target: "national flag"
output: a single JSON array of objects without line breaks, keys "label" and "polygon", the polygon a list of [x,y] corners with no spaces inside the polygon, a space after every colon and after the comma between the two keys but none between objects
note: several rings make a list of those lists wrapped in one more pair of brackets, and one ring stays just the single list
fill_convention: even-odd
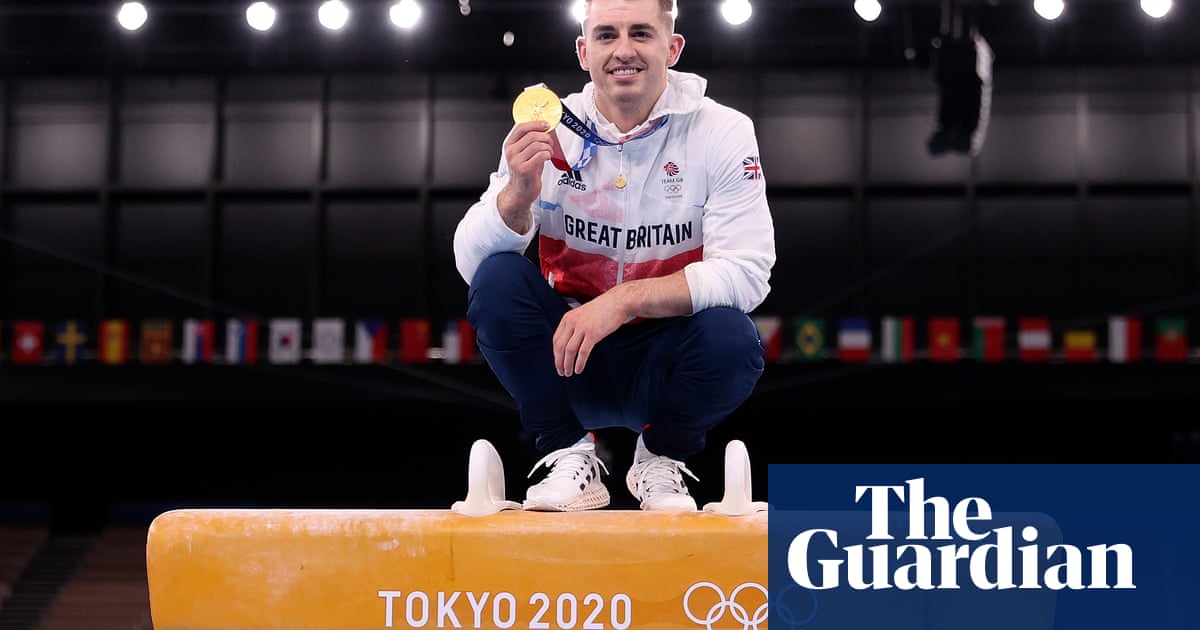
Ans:
[{"label": "national flag", "polygon": [[822,318],[798,318],[793,321],[793,347],[795,359],[799,361],[815,361],[823,358],[824,350],[824,334],[825,324]]},{"label": "national flag", "polygon": [[1039,316],[1018,317],[1018,358],[1024,362],[1049,362],[1052,342],[1051,337],[1050,323],[1048,318]]},{"label": "national flag", "polygon": [[99,354],[100,362],[107,365],[118,365],[125,364],[130,358],[130,330],[128,321],[124,319],[108,319],[101,322],[100,329]]},{"label": "national flag", "polygon": [[1142,327],[1140,318],[1123,316],[1111,316],[1108,322],[1109,326],[1108,343],[1107,348],[1109,361],[1115,363],[1139,362],[1142,357]]},{"label": "national flag", "polygon": [[752,317],[764,352],[764,361],[768,363],[780,363],[782,356],[782,320],[779,316],[757,315]]},{"label": "national flag", "polygon": [[973,319],[974,338],[973,351],[974,358],[983,362],[1002,362],[1005,357],[1005,321],[1003,317],[993,316],[978,316]]},{"label": "national flag", "polygon": [[83,349],[89,340],[85,327],[73,319],[61,322],[56,326],[55,337],[56,345],[55,356],[57,363],[72,365],[82,360],[83,356]]},{"label": "national flag", "polygon": [[457,321],[452,320],[445,323],[442,336],[442,351],[441,356],[443,361],[448,364],[456,364],[461,362],[461,351],[460,329]]},{"label": "national flag", "polygon": [[212,363],[214,352],[215,339],[214,324],[212,320],[206,319],[186,318],[183,325],[183,342],[181,356],[184,364],[194,364],[199,362]]},{"label": "national flag", "polygon": [[742,164],[743,169],[742,176],[743,180],[759,180],[763,178],[763,172],[759,156],[750,156],[743,159]]},{"label": "national flag", "polygon": [[842,362],[866,362],[870,359],[871,339],[871,333],[868,319],[864,317],[847,317],[841,319],[839,323],[838,340],[838,347],[839,357]]},{"label": "national flag", "polygon": [[12,363],[22,365],[35,365],[41,363],[43,356],[43,346],[45,330],[45,322],[33,320],[21,320],[13,322],[13,347],[11,359]]},{"label": "national flag", "polygon": [[1068,329],[1063,333],[1064,360],[1069,363],[1092,362],[1096,360],[1096,335],[1094,331],[1081,329]]},{"label": "national flag", "polygon": [[268,359],[272,364],[295,364],[301,362],[302,350],[302,333],[300,320],[296,318],[273,318],[269,320],[269,336]]},{"label": "national flag", "polygon": [[379,319],[358,319],[355,324],[355,363],[383,363],[387,361],[388,339],[388,327],[386,321]]},{"label": "national flag", "polygon": [[475,332],[469,321],[466,317],[461,317],[459,321],[460,359],[462,363],[474,363],[478,354],[478,347]]},{"label": "national flag", "polygon": [[928,319],[928,357],[931,362],[956,362],[961,358],[960,339],[960,323],[958,317],[951,317],[939,316]]},{"label": "national flag", "polygon": [[474,332],[467,319],[463,317],[446,323],[443,334],[442,347],[442,355],[443,361],[449,364],[469,363],[474,359],[476,346]]},{"label": "national flag", "polygon": [[258,341],[258,321],[253,319],[229,318],[226,323],[226,340],[225,361],[229,364],[252,364],[257,361]]},{"label": "national flag", "polygon": [[141,334],[139,344],[139,359],[141,363],[151,365],[160,365],[170,363],[173,357],[173,329],[171,320],[158,318],[143,319],[141,326]]},{"label": "national flag", "polygon": [[399,358],[402,363],[425,363],[429,361],[428,351],[430,347],[431,337],[430,323],[428,319],[417,317],[409,317],[400,320]]},{"label": "national flag", "polygon": [[344,320],[340,318],[316,318],[312,324],[312,359],[315,364],[336,364],[343,363],[345,358],[345,327]]},{"label": "national flag", "polygon": [[898,362],[909,362],[913,360],[915,345],[915,325],[912,317],[885,316],[882,320],[881,327],[881,359],[885,362],[891,363]]},{"label": "national flag", "polygon": [[1186,323],[1183,318],[1173,317],[1161,317],[1156,320],[1157,329],[1156,342],[1156,355],[1159,362],[1182,362],[1188,360],[1188,345]]}]

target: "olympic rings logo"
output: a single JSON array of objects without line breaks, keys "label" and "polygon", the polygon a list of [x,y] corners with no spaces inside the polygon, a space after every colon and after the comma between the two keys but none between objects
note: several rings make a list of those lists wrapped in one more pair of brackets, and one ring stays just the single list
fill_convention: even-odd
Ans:
[{"label": "olympic rings logo", "polygon": [[682,184],[670,184],[664,186],[664,192],[671,193],[679,193],[682,189]]},{"label": "olympic rings logo", "polygon": [[[733,589],[726,598],[724,591],[712,582],[703,581],[694,584],[688,589],[683,598],[684,612],[691,621],[709,630],[713,630],[713,625],[724,617],[727,610],[735,622],[742,625],[743,630],[759,630],[760,625],[768,619],[768,590],[760,584],[753,582],[745,582]],[[716,593],[718,601],[709,608],[703,618],[697,616],[693,611],[691,605],[691,596],[699,589],[710,589]],[[752,616],[744,605],[737,601],[740,594],[748,589],[756,590],[763,595],[763,602],[755,610]]]},{"label": "olympic rings logo", "polygon": [[[815,591],[801,588],[791,583],[780,592],[772,606],[777,614],[777,626],[781,623],[791,630],[807,625],[815,619],[819,610],[819,601]],[[807,605],[808,615],[801,618],[792,607],[792,605],[805,603],[801,600],[806,594],[811,602]],[[802,595],[795,597],[788,597],[792,591],[800,591]],[[801,612],[806,608],[802,606]]]}]

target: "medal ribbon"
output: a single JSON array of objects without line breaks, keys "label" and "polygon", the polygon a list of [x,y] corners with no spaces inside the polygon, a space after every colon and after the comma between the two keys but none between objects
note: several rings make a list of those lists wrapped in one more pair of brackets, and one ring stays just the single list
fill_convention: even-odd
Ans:
[{"label": "medal ribbon", "polygon": [[566,160],[564,151],[557,137],[557,134],[552,131],[550,134],[552,155],[551,156],[551,162],[558,170],[565,171],[573,170],[571,166]]},{"label": "medal ribbon", "polygon": [[[664,126],[667,121],[667,116],[661,116],[652,126],[633,136],[621,138],[618,142],[607,141],[594,132],[594,130],[585,125],[563,102],[561,123],[585,141],[581,157],[570,169],[575,170],[582,170],[595,154],[596,146],[618,146],[630,140],[650,135]],[[558,156],[565,164],[565,160],[561,154],[561,147],[557,147]],[[556,166],[560,165],[555,161]],[[556,139],[553,144],[557,144]]]}]

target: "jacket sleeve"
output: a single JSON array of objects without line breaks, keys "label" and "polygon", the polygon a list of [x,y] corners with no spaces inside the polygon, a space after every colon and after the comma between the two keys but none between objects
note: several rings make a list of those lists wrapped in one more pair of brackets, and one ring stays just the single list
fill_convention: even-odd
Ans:
[{"label": "jacket sleeve", "polygon": [[507,164],[502,155],[497,170],[491,174],[487,188],[478,200],[470,206],[456,227],[453,239],[453,250],[456,268],[463,279],[470,284],[476,270],[485,258],[496,253],[509,252],[523,253],[528,247],[537,231],[538,213],[533,212],[533,227],[525,234],[519,234],[510,229],[503,221],[497,208],[496,197],[508,182]]},{"label": "jacket sleeve", "polygon": [[705,132],[692,134],[705,146],[695,148],[706,156],[710,189],[703,214],[703,259],[684,268],[695,312],[715,306],[727,306],[750,312],[764,301],[770,289],[769,280],[776,258],[773,221],[769,209],[756,136],[752,121],[739,111],[724,109],[725,116],[702,115],[696,122],[704,127]]}]

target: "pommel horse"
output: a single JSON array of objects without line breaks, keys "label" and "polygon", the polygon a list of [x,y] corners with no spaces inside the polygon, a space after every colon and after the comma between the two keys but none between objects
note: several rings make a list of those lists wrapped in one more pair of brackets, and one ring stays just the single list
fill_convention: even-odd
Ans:
[{"label": "pommel horse", "polygon": [[503,465],[493,445],[480,439],[470,449],[467,496],[444,510],[370,509],[174,509],[158,515],[148,528],[146,556],[152,622],[155,630],[352,630],[414,628],[589,630],[733,628],[755,630],[767,629],[768,504],[752,500],[749,458],[744,445],[735,439],[726,446],[724,499],[690,513],[660,513],[635,510],[602,510],[568,513],[530,512],[505,498]]}]

